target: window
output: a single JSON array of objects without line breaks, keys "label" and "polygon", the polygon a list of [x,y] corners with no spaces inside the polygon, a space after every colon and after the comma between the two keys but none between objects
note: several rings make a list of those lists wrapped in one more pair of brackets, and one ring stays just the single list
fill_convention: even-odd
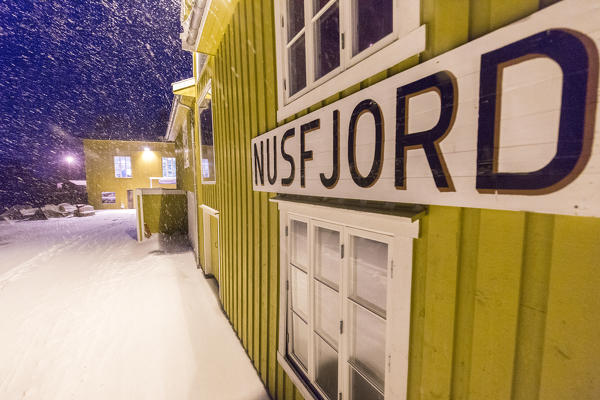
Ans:
[{"label": "window", "polygon": [[162,176],[165,177],[176,177],[176,159],[173,157],[162,157]]},{"label": "window", "polygon": [[214,140],[212,117],[211,86],[210,81],[204,90],[204,94],[200,98],[203,100],[199,102],[198,108],[200,128],[201,156],[201,169],[202,183],[214,183],[216,182]]},{"label": "window", "polygon": [[120,178],[131,178],[132,176],[131,160],[129,156],[114,156],[115,177]]},{"label": "window", "polygon": [[[185,169],[189,168],[190,164],[189,150],[188,133],[188,122],[187,117],[185,118],[183,122],[181,130],[182,136],[182,140],[184,160],[184,169]],[[193,129],[192,131],[192,136],[193,134]]]},{"label": "window", "polygon": [[[418,53],[425,49],[425,27],[420,25],[420,0],[275,0],[275,11],[277,26],[282,27],[276,31],[278,58],[278,79],[280,83],[278,120],[281,120],[357,83]],[[311,92],[318,86],[322,86],[319,91]]]},{"label": "window", "polygon": [[306,398],[335,400],[339,398],[359,400],[394,398],[399,394],[406,393],[412,262],[412,241],[418,234],[418,222],[413,223],[410,216],[394,216],[289,202],[279,200],[281,234],[281,300],[279,361]]}]

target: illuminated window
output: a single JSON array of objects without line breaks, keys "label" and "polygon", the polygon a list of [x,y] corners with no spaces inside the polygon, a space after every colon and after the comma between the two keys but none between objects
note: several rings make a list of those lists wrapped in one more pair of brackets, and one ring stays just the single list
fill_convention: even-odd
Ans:
[{"label": "illuminated window", "polygon": [[176,177],[176,159],[173,157],[162,157],[162,176],[165,177]]},{"label": "illuminated window", "polygon": [[132,174],[131,161],[130,156],[114,156],[114,160],[115,176],[117,178],[131,178]]}]

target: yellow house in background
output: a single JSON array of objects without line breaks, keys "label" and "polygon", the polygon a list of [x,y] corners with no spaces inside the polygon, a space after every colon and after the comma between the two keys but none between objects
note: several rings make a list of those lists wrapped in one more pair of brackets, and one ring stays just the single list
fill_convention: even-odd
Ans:
[{"label": "yellow house in background", "polygon": [[157,188],[174,189],[176,185],[176,164],[174,143],[162,142],[107,140],[99,140],[83,139],[87,185],[89,203],[98,209],[134,208],[134,190],[138,188]]}]

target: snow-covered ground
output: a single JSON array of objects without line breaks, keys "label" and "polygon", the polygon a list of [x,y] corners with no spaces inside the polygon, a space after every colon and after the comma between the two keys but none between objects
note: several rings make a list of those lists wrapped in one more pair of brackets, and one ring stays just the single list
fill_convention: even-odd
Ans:
[{"label": "snow-covered ground", "polygon": [[135,240],[135,214],[128,210],[100,211],[93,217],[10,223],[0,222],[0,399],[201,399],[214,400],[229,399],[260,400],[268,397],[248,358],[220,309],[209,283],[196,268],[191,251],[171,246],[168,250],[156,237],[140,245]]}]

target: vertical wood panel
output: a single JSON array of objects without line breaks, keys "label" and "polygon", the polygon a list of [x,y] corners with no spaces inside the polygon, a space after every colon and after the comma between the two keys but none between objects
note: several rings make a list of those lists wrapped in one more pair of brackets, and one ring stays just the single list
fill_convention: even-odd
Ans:
[{"label": "vertical wood panel", "polygon": [[469,0],[454,0],[450,1],[430,0],[421,0],[421,11],[422,23],[426,24],[427,28],[427,48],[422,54],[422,60],[427,60],[467,42],[469,34]]},{"label": "vertical wood panel", "polygon": [[[278,323],[278,299],[279,284],[278,239],[279,225],[277,208],[275,204],[268,204],[269,211],[269,230],[270,234],[269,247],[269,323],[268,331],[269,345],[268,361],[269,365],[268,384],[269,392],[277,393],[277,372],[279,368],[276,358]],[[265,92],[267,116],[267,130],[276,128],[276,101],[277,97],[276,84],[274,29],[274,20],[273,1],[263,0],[263,19],[265,36],[264,37],[265,61]]]},{"label": "vertical wood panel", "polygon": [[480,220],[481,224],[478,253],[474,316],[474,327],[471,372],[478,372],[471,375],[470,390],[471,396],[478,399],[491,398],[502,400],[511,398],[511,387],[516,343],[517,317],[519,306],[522,258],[523,252],[524,213],[501,211],[482,210]]},{"label": "vertical wood panel", "polygon": [[469,383],[471,367],[471,349],[473,330],[474,305],[476,286],[477,262],[479,255],[480,219],[481,210],[465,208],[462,212],[460,231],[460,243],[459,266],[457,282],[457,292],[455,318],[452,381],[451,399],[468,399]]},{"label": "vertical wood panel", "polygon": [[228,216],[229,228],[228,236],[229,238],[229,263],[228,267],[230,272],[230,320],[237,330],[237,291],[236,278],[237,276],[234,244],[236,240],[236,234],[235,217],[236,209],[231,206],[232,194],[234,182],[234,176],[237,172],[235,168],[235,151],[233,143],[233,134],[237,131],[234,95],[235,86],[232,68],[234,64],[233,59],[233,27],[229,26],[226,45],[226,54],[227,58],[224,70],[226,75],[227,95],[226,104],[228,111],[229,128],[226,133],[227,137],[226,145],[228,152],[228,160],[231,167],[229,169],[228,180],[226,184],[223,208]]},{"label": "vertical wood panel", "polygon": [[458,256],[458,230],[448,230],[447,226],[460,227],[461,209],[453,207],[435,207],[430,210],[430,220],[428,234],[427,265],[425,287],[425,316],[422,367],[424,373],[421,380],[421,389],[422,399],[430,399],[449,398],[451,389],[452,364],[454,321]]},{"label": "vertical wood panel", "polygon": [[242,255],[240,251],[240,243],[242,239],[242,221],[240,198],[240,185],[243,183],[239,176],[241,171],[239,138],[240,132],[243,129],[242,108],[240,73],[239,36],[239,2],[232,19],[233,23],[233,27],[231,47],[232,59],[231,69],[233,76],[233,83],[234,97],[232,97],[233,107],[233,117],[235,129],[232,133],[232,140],[231,144],[234,151],[233,165],[234,169],[233,179],[228,207],[233,210],[234,218],[234,231],[235,241],[233,242],[234,262],[233,267],[235,271],[235,292],[236,298],[235,325],[237,328],[238,337],[243,340],[244,334],[244,330],[242,318]]},{"label": "vertical wood panel", "polygon": [[[259,360],[260,334],[260,300],[258,294],[259,284],[259,269],[260,265],[259,252],[259,235],[260,207],[258,203],[260,197],[258,192],[253,192],[249,186],[249,226],[251,238],[249,241],[249,277],[248,281],[249,285],[249,319],[251,323],[249,345],[249,353],[256,370],[260,370]],[[255,39],[254,27],[255,23],[252,2],[245,2],[246,12],[247,43],[248,49],[248,69],[250,117],[250,126],[248,132],[248,142],[258,134],[258,119],[257,106],[258,100],[256,86],[256,62]],[[251,173],[251,150],[247,164],[247,170]]]},{"label": "vertical wood panel", "polygon": [[240,222],[241,226],[241,242],[237,245],[242,256],[242,262],[241,266],[242,277],[241,281],[242,293],[241,311],[242,315],[242,340],[245,348],[249,349],[249,328],[248,273],[248,231],[249,227],[248,218],[248,189],[249,187],[247,173],[248,171],[246,159],[247,149],[250,139],[246,140],[249,127],[248,91],[247,54],[245,9],[244,2],[238,3],[239,24],[238,35],[238,48],[239,61],[237,65],[239,77],[240,90],[238,96],[241,103],[240,108],[240,117],[242,124],[241,128],[237,136],[240,160],[240,179],[242,180],[238,188],[241,195],[241,203],[238,204],[241,214]]},{"label": "vertical wood panel", "polygon": [[543,351],[544,336],[547,306],[550,265],[552,255],[554,224],[554,216],[532,213],[528,213],[526,219],[526,228],[523,261],[523,268],[518,328],[516,340],[515,364],[513,376],[512,396],[513,400],[523,400],[534,399],[538,397]]},{"label": "vertical wood panel", "polygon": [[[259,290],[257,290],[260,301],[260,352],[259,361],[260,367],[259,372],[263,382],[267,383],[268,375],[268,347],[270,343],[268,341],[268,322],[269,318],[268,309],[268,243],[269,239],[268,222],[268,195],[262,191],[260,195],[260,241]],[[267,118],[265,90],[266,81],[264,59],[265,55],[263,43],[265,34],[262,19],[262,3],[259,1],[252,1],[254,16],[254,27],[256,36],[255,47],[257,61],[256,66],[257,101],[258,123],[258,133],[266,132]]]},{"label": "vertical wood panel", "polygon": [[600,309],[600,262],[600,219],[562,216],[556,216],[555,221],[548,295],[546,330],[544,341],[540,391],[539,398],[544,400],[573,399],[596,399],[600,391],[599,367],[600,353],[600,325],[598,321],[598,313]]}]

